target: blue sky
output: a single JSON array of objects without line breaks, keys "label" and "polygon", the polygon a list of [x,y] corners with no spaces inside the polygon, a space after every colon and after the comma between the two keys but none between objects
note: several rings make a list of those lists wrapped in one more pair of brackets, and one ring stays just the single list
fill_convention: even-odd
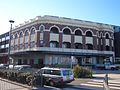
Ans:
[{"label": "blue sky", "polygon": [[120,0],[0,0],[0,25],[1,31],[0,29],[0,34],[2,34],[10,30],[10,25],[9,20],[12,19],[16,22],[14,24],[13,26],[17,25],[24,22],[37,16],[49,15],[65,17],[78,19],[90,21],[105,23],[109,24],[120,25]]}]

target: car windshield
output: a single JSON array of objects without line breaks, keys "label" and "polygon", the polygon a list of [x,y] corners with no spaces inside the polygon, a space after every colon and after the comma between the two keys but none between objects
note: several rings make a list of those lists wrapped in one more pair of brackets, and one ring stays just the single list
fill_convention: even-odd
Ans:
[{"label": "car windshield", "polygon": [[72,74],[72,70],[63,70],[63,76],[73,75]]}]

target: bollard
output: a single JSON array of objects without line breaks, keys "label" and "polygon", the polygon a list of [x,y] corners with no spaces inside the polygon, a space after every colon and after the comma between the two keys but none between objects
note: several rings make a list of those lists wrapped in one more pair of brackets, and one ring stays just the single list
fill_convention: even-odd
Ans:
[{"label": "bollard", "polygon": [[105,81],[108,86],[108,74],[106,74],[105,77]]}]

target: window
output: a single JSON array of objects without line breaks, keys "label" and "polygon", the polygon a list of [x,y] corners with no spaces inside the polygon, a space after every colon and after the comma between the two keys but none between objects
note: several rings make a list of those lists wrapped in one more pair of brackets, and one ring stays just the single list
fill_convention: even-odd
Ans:
[{"label": "window", "polygon": [[72,71],[70,70],[63,70],[62,73],[63,71],[63,76],[67,76],[72,75]]},{"label": "window", "polygon": [[9,44],[6,44],[6,48],[10,47],[9,46]]},{"label": "window", "polygon": [[5,41],[5,37],[1,39],[3,40],[1,41]]},{"label": "window", "polygon": [[87,35],[85,36],[92,37],[92,32],[91,31],[87,31],[86,34]]},{"label": "window", "polygon": [[66,27],[63,31],[63,35],[64,34],[70,35],[71,34],[69,29],[67,28]]},{"label": "window", "polygon": [[21,32],[19,37],[22,38],[23,37],[23,33]]},{"label": "window", "polygon": [[15,39],[19,38],[18,37],[18,34],[15,34]]},{"label": "window", "polygon": [[35,34],[35,29],[32,29],[30,33],[31,35],[34,34]]},{"label": "window", "polygon": [[6,36],[6,40],[9,40],[11,38],[8,36]]},{"label": "window", "polygon": [[28,30],[25,31],[25,36],[28,36],[29,34]]},{"label": "window", "polygon": [[46,70],[45,68],[44,73],[44,74],[57,75],[61,75],[60,70]]},{"label": "window", "polygon": [[82,36],[82,34],[80,30],[76,30],[75,32],[75,36],[76,35]]},{"label": "window", "polygon": [[109,39],[109,35],[107,33],[106,35],[106,39]]},{"label": "window", "polygon": [[54,27],[52,27],[50,31],[50,33],[54,33],[58,34],[59,33],[58,28]]},{"label": "window", "polygon": [[1,45],[1,48],[5,48],[5,45]]},{"label": "window", "polygon": [[41,25],[39,29],[41,33],[42,32],[43,32],[45,28],[44,25]]}]

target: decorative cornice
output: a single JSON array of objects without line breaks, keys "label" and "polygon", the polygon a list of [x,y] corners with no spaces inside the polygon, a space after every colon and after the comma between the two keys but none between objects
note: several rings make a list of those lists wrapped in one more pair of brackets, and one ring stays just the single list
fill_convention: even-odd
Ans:
[{"label": "decorative cornice", "polygon": [[30,20],[25,22],[22,24],[20,24],[13,29],[13,33],[15,31],[21,30],[19,29],[23,29],[30,26],[41,23],[50,23],[63,25],[70,26],[74,26],[87,28],[94,29],[100,31],[107,31],[114,32],[113,26],[111,25],[99,23],[97,23],[89,21],[80,20],[67,18],[62,17],[50,16],[44,16],[42,17],[40,16],[35,17],[37,18],[31,19]]}]

